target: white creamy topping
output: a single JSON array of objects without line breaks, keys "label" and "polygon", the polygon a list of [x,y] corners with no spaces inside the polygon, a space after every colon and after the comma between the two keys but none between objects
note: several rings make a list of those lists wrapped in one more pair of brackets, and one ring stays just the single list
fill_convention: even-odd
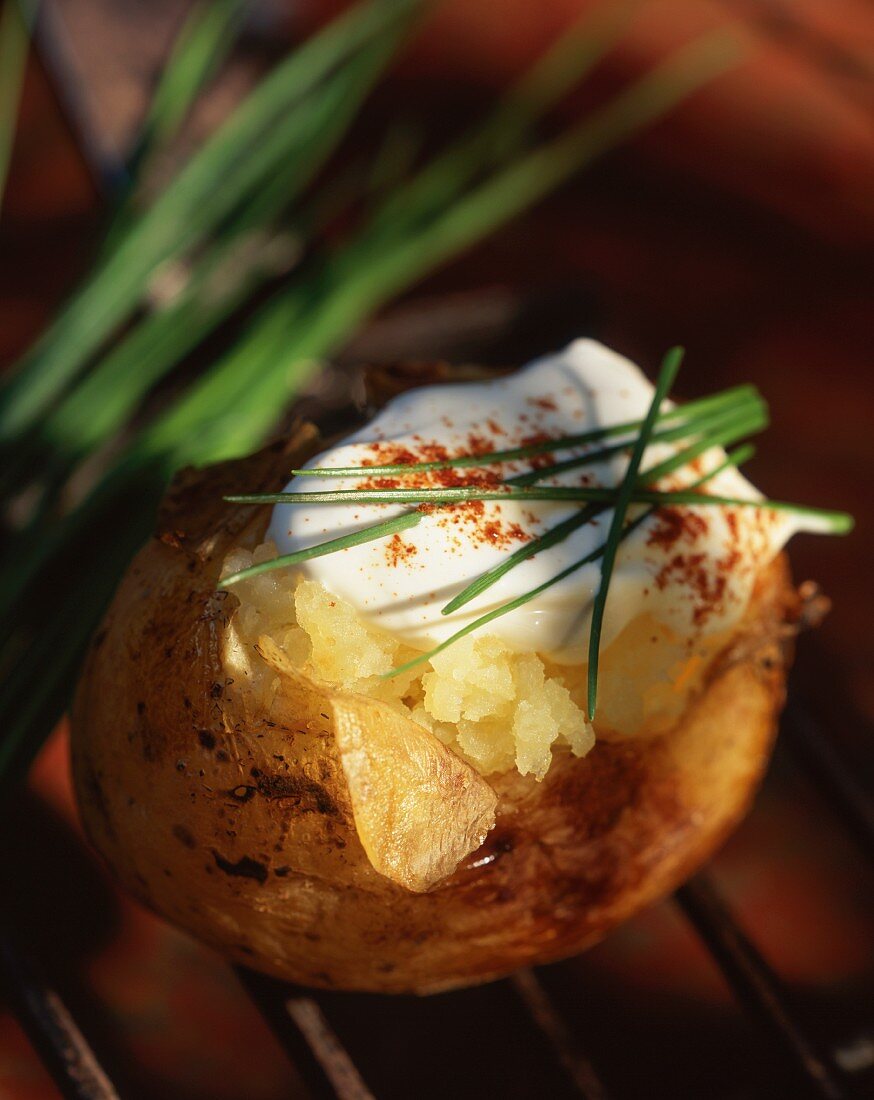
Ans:
[{"label": "white creamy topping", "polygon": [[[537,587],[603,544],[613,515],[609,508],[557,545],[521,562],[479,597],[448,617],[440,609],[466,585],[533,539],[576,512],[577,504],[506,501],[434,509],[417,525],[397,535],[312,560],[299,567],[305,575],[354,605],[366,620],[421,650],[434,646],[477,617]],[[430,386],[412,390],[392,400],[368,425],[309,463],[324,467],[357,466],[417,461],[513,447],[644,417],[652,398],[653,386],[631,362],[593,340],[577,340],[557,355],[541,358],[512,375],[486,382]],[[639,614],[647,611],[685,636],[724,629],[738,622],[750,598],[755,576],[804,522],[794,515],[753,508],[712,506],[668,509],[651,516],[621,544],[609,591],[603,638],[605,645]],[[592,601],[599,585],[600,565],[596,562],[583,567],[521,607],[492,621],[484,629],[516,650],[549,654],[557,662],[585,661]],[[368,526],[411,508],[403,505],[279,505],[274,508],[267,536],[283,555]],[[606,461],[545,479],[543,485],[617,486],[628,464],[625,452]],[[740,473],[729,467],[707,483],[707,492],[757,500],[761,496]],[[460,470],[430,476],[430,486],[491,474],[507,477],[532,469],[529,462],[519,461],[478,471]],[[299,477],[290,482],[288,491],[318,491],[380,486],[354,478]],[[694,481],[725,457],[716,447],[699,464],[663,479],[658,488],[679,488]],[[687,445],[682,441],[648,446],[641,466],[644,471]],[[603,443],[558,454],[557,461],[600,447]],[[408,479],[388,480],[391,485],[412,484]]]}]

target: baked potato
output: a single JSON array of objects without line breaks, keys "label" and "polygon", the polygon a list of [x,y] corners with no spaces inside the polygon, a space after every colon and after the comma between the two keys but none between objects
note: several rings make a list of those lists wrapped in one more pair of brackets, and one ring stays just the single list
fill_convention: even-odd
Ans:
[{"label": "baked potato", "polygon": [[[91,646],[72,711],[73,774],[85,829],[119,880],[146,905],[238,962],[311,987],[426,993],[494,979],[523,966],[579,953],[637,910],[672,890],[709,857],[744,814],[769,758],[801,603],[782,554],[759,575],[746,616],[712,662],[672,730],[653,737],[599,741],[585,757],[559,750],[542,781],[513,769],[485,777],[429,731],[377,699],[336,690],[307,677],[266,637],[241,660],[232,628],[238,597],[219,588],[224,561],[234,547],[259,545],[268,522],[263,508],[224,502],[232,493],[279,490],[289,473],[325,446],[313,426],[299,423],[284,440],[247,459],[180,474],[166,495],[155,536],[132,563]],[[230,666],[257,669],[257,686],[227,673]],[[435,376],[424,367],[402,383]],[[379,378],[383,391],[398,382],[392,375]]]}]

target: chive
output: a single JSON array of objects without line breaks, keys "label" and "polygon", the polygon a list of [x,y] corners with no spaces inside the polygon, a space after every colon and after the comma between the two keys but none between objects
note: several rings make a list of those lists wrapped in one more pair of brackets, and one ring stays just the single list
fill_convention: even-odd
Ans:
[{"label": "chive", "polygon": [[494,584],[515,566],[543,551],[563,541],[581,527],[588,523],[606,507],[599,505],[590,505],[552,528],[548,532],[510,554],[503,562],[484,573],[465,588],[440,610],[442,615],[448,615],[460,609]]},{"label": "chive", "polygon": [[[363,466],[298,468],[291,471],[292,476],[342,477],[350,476],[367,477],[378,475],[399,475],[498,464],[570,449],[638,431],[641,425],[641,420],[634,420],[514,448],[417,463]],[[659,424],[671,423],[679,419],[688,420],[717,412],[724,406],[759,398],[758,390],[750,384],[743,384],[704,398],[698,399],[659,414]]]},{"label": "chive", "polygon": [[576,126],[505,167],[443,209],[419,233],[391,246],[388,255],[374,258],[374,249],[381,245],[368,234],[359,241],[360,249],[347,252],[347,260],[361,266],[362,285],[359,291],[370,310],[380,284],[393,290],[418,278],[423,270],[432,270],[558,186],[580,168],[663,114],[708,80],[714,77],[737,59],[733,40],[720,33],[701,39],[675,53]]},{"label": "chive", "polygon": [[667,397],[682,361],[683,349],[674,348],[666,354],[657,380],[651,405],[642,425],[633,449],[626,472],[619,487],[607,536],[602,562],[600,584],[593,603],[589,643],[589,657],[587,686],[588,703],[587,707],[589,721],[594,719],[596,704],[600,639],[607,596],[627,510],[632,498],[641,462],[663,400]]},{"label": "chive", "polygon": [[233,46],[247,13],[247,0],[201,0],[194,5],[177,34],[155,90],[146,116],[127,166],[128,182],[119,198],[101,247],[104,255],[112,251],[129,225],[134,212],[136,186],[134,182],[142,173],[143,166],[154,159],[155,154],[166,148],[187,116],[201,90],[218,70]]},{"label": "chive", "polygon": [[[238,494],[226,497],[227,502],[242,504],[300,504],[343,505],[409,503],[421,505],[453,504],[476,500],[495,501],[512,500],[603,503],[611,506],[619,497],[619,490],[610,487],[530,486],[515,487],[512,480],[488,487],[468,486],[456,487],[364,490],[354,489],[317,492],[293,492]],[[819,509],[787,502],[721,497],[691,493],[687,490],[649,491],[634,485],[631,489],[631,500],[636,503],[658,501],[664,504],[726,504],[786,511],[818,518],[842,532],[850,529],[851,518],[845,513]],[[673,456],[644,472],[648,483],[655,481],[677,468],[679,457],[684,465],[714,447],[731,443],[757,429],[761,422],[759,418],[742,417],[735,420],[684,450],[680,456]]]},{"label": "chive", "polygon": [[2,203],[16,129],[19,104],[27,60],[30,36],[29,30],[36,6],[28,3],[22,5],[20,0],[7,0],[0,15],[0,203]]},{"label": "chive", "polygon": [[592,13],[586,11],[509,90],[503,103],[467,135],[432,160],[405,189],[392,196],[381,208],[373,224],[374,234],[397,237],[399,231],[406,232],[418,225],[423,217],[440,211],[456,200],[461,188],[474,180],[480,172],[518,150],[534,122],[586,75],[614,45],[625,26],[634,3],[619,2]]},{"label": "chive", "polygon": [[804,517],[821,522],[823,531],[834,534],[847,534],[853,530],[855,520],[851,515],[843,511],[823,509],[812,506],[777,500],[765,499],[757,500],[701,493],[685,490],[667,492],[649,491],[635,492],[634,502],[651,503],[656,506],[693,505],[740,507],[748,507],[766,511],[783,512]]},{"label": "chive", "polygon": [[[767,409],[761,401],[714,413],[678,427],[652,433],[650,443],[671,441],[685,438],[693,434],[701,434],[702,438],[682,452],[687,456],[684,461],[689,462],[714,447],[727,445],[742,437],[762,431],[767,426]],[[509,479],[506,483],[522,487],[531,486],[546,478],[604,461],[628,450],[631,444],[626,441],[550,466],[546,466],[517,477]],[[676,467],[675,458],[671,457],[646,472],[652,481],[658,480]]]},{"label": "chive", "polygon": [[694,489],[708,481],[727,468],[732,467],[739,467],[750,461],[754,456],[756,452],[755,446],[751,444],[744,444],[727,453],[727,458],[711,471],[698,479],[688,487]]},{"label": "chive", "polygon": [[[691,446],[687,452],[687,464],[714,447],[728,445],[745,436],[757,433],[765,429],[768,424],[767,408],[763,405],[754,410],[742,410],[738,415],[728,418],[722,423],[714,426],[708,435]],[[646,471],[648,484],[654,483],[676,468],[670,458]]]},{"label": "chive", "polygon": [[[445,504],[476,500],[501,500],[511,498],[534,500],[575,501],[611,501],[616,490],[607,488],[530,485],[537,480],[578,465],[586,465],[625,450],[629,444],[623,444],[557,465],[513,477],[494,486],[420,487],[364,490],[359,488],[305,492],[242,494],[227,498],[230,502],[250,504],[347,504],[415,503],[420,504]],[[683,425],[660,434],[655,432],[652,438],[675,438],[709,428],[711,433],[684,452],[690,461],[712,447],[729,443],[762,427],[766,419],[764,405],[759,400],[751,406],[746,402],[736,410],[714,411],[702,416],[693,425]],[[671,458],[649,471],[654,480],[675,467],[675,458]],[[353,467],[359,474],[363,467]],[[309,470],[297,471],[305,476]],[[365,472],[370,473],[374,468],[367,467]]]},{"label": "chive", "polygon": [[[274,504],[359,505],[411,503],[426,507],[435,504],[454,504],[472,501],[504,501],[601,502],[611,505],[618,499],[618,489],[611,487],[536,486],[517,489],[505,482],[493,488],[459,487],[405,490],[397,489],[373,490],[340,490],[332,492],[284,492],[228,495],[224,498],[228,503],[260,505]],[[658,498],[666,503],[674,502],[684,503],[688,493],[671,491],[659,493],[631,487],[633,502],[643,502]],[[772,501],[763,500],[745,502],[760,508],[771,508]],[[698,503],[707,503],[711,498],[698,493]]]},{"label": "chive", "polygon": [[421,513],[406,513],[370,527],[311,546],[244,569],[223,579],[217,587],[224,589],[242,581],[280,567],[287,567],[379,539],[402,531],[416,525],[421,519]]},{"label": "chive", "polygon": [[[725,66],[725,38],[720,35],[682,50],[631,87],[615,103],[596,112],[587,125],[573,129],[567,139],[550,143],[500,172],[403,243],[379,241],[366,229],[336,257],[331,259],[312,285],[279,295],[264,307],[251,327],[252,348],[242,339],[233,353],[196,386],[145,445],[152,449],[171,436],[181,440],[173,454],[178,462],[216,461],[254,447],[276,420],[275,408],[315,370],[315,358],[331,350],[349,330],[395,293],[452,254],[456,254],[556,186],[582,164],[661,113]],[[193,434],[209,431],[215,443],[192,444]]]},{"label": "chive", "polygon": [[[568,66],[569,58],[574,63],[576,76],[597,58],[598,51],[610,44],[604,34],[607,25],[615,21],[615,13],[602,25],[595,23],[591,32],[585,31],[595,47],[583,40],[586,36],[575,30],[563,37],[558,46],[522,81],[514,94],[523,105],[528,118],[532,118],[560,94],[572,75]],[[145,361],[158,362],[151,370],[142,369],[142,360],[137,353],[136,369],[125,370],[125,382],[118,378],[117,390],[129,393],[126,398],[112,394],[106,413],[92,424],[92,417],[80,418],[75,407],[65,416],[64,437],[75,436],[77,429],[88,436],[92,447],[101,432],[106,436],[122,417],[122,410],[129,410],[147,387],[151,377],[160,377],[171,364],[174,355],[167,345],[159,346],[150,355],[149,340],[154,336],[171,330],[170,321],[152,331],[149,327],[141,336],[134,330],[135,345],[128,350],[130,354],[146,349]],[[175,359],[217,322],[214,311],[199,309],[195,303],[180,303],[188,310],[188,316],[181,315],[176,337],[178,349]],[[248,209],[256,207],[260,199],[272,191],[281,193],[282,173],[277,173],[276,178],[260,189]],[[16,484],[20,470],[37,471],[22,453],[17,472],[8,467],[5,472],[7,484]],[[504,127],[512,117],[509,107],[501,107],[495,114],[496,119],[504,117]],[[55,470],[85,451],[77,448],[68,459],[51,463]],[[44,454],[48,448],[34,439],[31,454]],[[121,406],[113,418],[109,416],[108,407]],[[215,30],[207,28],[206,36],[215,39]],[[189,322],[192,311],[197,319],[196,325]],[[39,425],[43,432],[48,433],[51,426]],[[81,401],[92,400],[87,392]],[[473,141],[471,151],[478,145]],[[520,110],[518,102],[513,110]]]},{"label": "chive", "polygon": [[[278,316],[262,315],[264,325],[279,332],[270,357],[248,356],[241,346],[238,358],[242,364],[229,386],[228,376],[204,379],[204,390],[192,395],[192,404],[182,416],[188,421],[201,400],[210,406],[210,426],[220,424],[219,441],[207,460],[217,460],[254,446],[277,419],[270,409],[314,372],[315,358],[333,349],[343,335],[394,294],[539,199],[581,166],[662,113],[727,66],[727,38],[719,33],[679,51],[565,136],[538,149],[497,173],[403,242],[384,242],[367,229],[324,269],[320,289],[275,299],[272,309]],[[282,315],[295,314],[300,308],[308,313],[305,330],[288,325],[283,333]],[[245,403],[246,417],[241,416],[242,405],[230,408],[234,401]]]},{"label": "chive", "polygon": [[515,489],[502,482],[495,487],[479,488],[470,486],[439,488],[362,490],[356,489],[319,492],[291,492],[236,494],[225,498],[228,502],[238,504],[298,504],[341,505],[408,503],[423,505],[457,503],[477,500],[584,501],[613,499],[615,491],[611,489],[565,487],[538,487]]},{"label": "chive", "polygon": [[215,74],[235,43],[247,14],[248,0],[200,0],[190,11],[176,37],[154,93],[129,164],[130,175],[136,175],[143,162],[157,149],[166,146],[179,130],[203,87]]},{"label": "chive", "polygon": [[[271,356],[276,367],[281,368],[293,358],[297,360],[291,372],[285,366],[283,373],[298,383],[312,370],[306,358],[311,353],[307,344],[320,343],[319,354],[325,346],[332,346],[336,340],[335,330],[341,327],[343,331],[348,329],[382,300],[395,291],[393,286],[370,301],[375,289],[380,289],[370,266],[372,262],[373,241],[368,236],[361,262],[361,273],[364,277],[363,283],[367,288],[362,301],[356,301],[358,294],[345,295],[346,299],[353,298],[351,307],[345,303],[342,294],[338,305],[329,300],[325,328],[327,335],[316,341],[310,340],[301,348],[295,348],[295,342],[287,337],[277,338],[276,352]],[[258,436],[270,428],[268,421],[249,430],[244,430],[240,445],[242,449],[256,445]],[[224,425],[220,436],[226,441],[231,439],[229,432],[240,431],[241,419],[235,408],[231,425]],[[286,307],[291,315],[297,315],[293,292],[291,299],[284,301],[276,300],[276,310]],[[214,391],[222,394],[222,400],[226,399],[225,381],[218,381]],[[330,280],[330,274],[324,281],[342,284],[345,272]],[[274,405],[276,397],[275,383],[265,377],[266,386],[274,386]],[[204,394],[193,395],[192,404],[199,403]],[[269,325],[271,321],[263,314],[259,321]],[[225,442],[226,453],[233,453],[230,442]],[[269,399],[265,397],[262,407],[270,408]],[[541,96],[540,105],[544,106],[545,98]],[[210,454],[210,459],[214,459],[216,454]],[[577,65],[580,60],[577,50]],[[313,323],[318,323],[318,314]],[[205,461],[202,456],[196,461]]]}]

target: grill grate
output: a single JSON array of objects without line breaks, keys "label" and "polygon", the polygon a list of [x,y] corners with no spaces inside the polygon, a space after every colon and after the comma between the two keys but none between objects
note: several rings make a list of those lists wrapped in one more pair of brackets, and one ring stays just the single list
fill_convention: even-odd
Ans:
[{"label": "grill grate", "polygon": [[237,974],[285,1049],[316,1100],[375,1100],[350,1056],[335,1033],[315,996],[304,991],[289,987],[251,971],[239,968]]},{"label": "grill grate", "polygon": [[[781,981],[743,930],[706,875],[700,875],[677,891],[674,899],[730,985],[738,1001],[768,1032],[794,1065],[799,1077],[799,1091],[828,1100],[843,1100],[854,1095],[851,1084],[795,1017]],[[376,1100],[372,1092],[330,1022],[330,996],[291,987],[241,968],[237,975],[278,1038],[315,1100]],[[6,937],[0,938],[0,976],[9,993],[12,1008],[65,1098],[72,1100],[112,1100],[119,1095],[76,1022],[52,986],[45,982],[17,945]],[[870,820],[865,793],[814,720],[794,702],[786,711],[787,742],[796,756],[817,766],[809,769],[821,791],[857,839],[870,843]],[[609,1094],[578,1042],[572,1023],[564,1017],[536,972],[525,969],[508,980],[532,1028],[538,1032],[567,1080],[569,1093],[590,1100],[608,1100]]]},{"label": "grill grate", "polygon": [[556,1007],[535,971],[527,968],[513,975],[510,980],[534,1024],[543,1034],[570,1081],[585,1100],[607,1100],[608,1095],[589,1060],[583,1052],[570,1027]]},{"label": "grill grate", "polygon": [[785,1049],[818,1095],[831,1100],[843,1100],[848,1094],[825,1056],[819,1052],[793,1015],[778,978],[727,908],[706,876],[699,875],[681,888],[675,896],[680,907],[708,949],[739,1000],[767,1026],[776,1039]]},{"label": "grill grate", "polygon": [[869,858],[874,859],[874,804],[866,791],[842,760],[840,754],[825,731],[809,712],[790,697],[781,723],[783,731],[795,755],[839,819]]},{"label": "grill grate", "polygon": [[37,969],[7,934],[0,936],[0,986],[9,999],[11,1008],[66,1100],[118,1100],[118,1094],[69,1010],[55,989],[44,981]]}]

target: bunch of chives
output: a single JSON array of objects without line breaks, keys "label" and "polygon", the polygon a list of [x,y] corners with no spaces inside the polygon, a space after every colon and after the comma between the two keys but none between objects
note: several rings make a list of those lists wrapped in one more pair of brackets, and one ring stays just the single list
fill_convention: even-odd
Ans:
[{"label": "bunch of chives", "polygon": [[[185,388],[169,409],[142,422],[134,420],[148,391],[270,277],[256,263],[229,291],[220,280],[252,232],[313,224],[320,203],[306,192],[418,13],[422,0],[369,0],[346,12],[277,67],[190,160],[163,193],[142,210],[136,180],[126,194],[95,271],[0,387],[0,457],[17,474],[2,486],[11,499],[32,479],[38,506],[14,530],[0,564],[0,611],[9,626],[0,661],[7,682],[0,693],[0,777],[24,765],[67,703],[79,657],[124,564],[151,529],[154,506],[175,468],[240,455],[260,444],[303,379],[373,311],[412,283],[537,201],[583,165],[660,115],[734,61],[734,50],[721,38],[707,38],[669,58],[586,119],[538,147],[517,140],[610,46],[620,30],[615,16],[576,28],[474,132],[389,189],[346,241],[329,249],[304,233],[299,245],[306,259],[248,320],[230,350]],[[174,76],[189,103],[211,70],[204,42],[223,52],[237,8],[229,2],[211,24],[201,9],[172,63],[192,72]],[[93,454],[111,445],[115,454],[109,470],[70,512],[65,497]],[[177,262],[190,271],[188,281],[163,310],[149,299],[156,276]],[[147,150],[178,125],[179,115],[153,127]]]}]

